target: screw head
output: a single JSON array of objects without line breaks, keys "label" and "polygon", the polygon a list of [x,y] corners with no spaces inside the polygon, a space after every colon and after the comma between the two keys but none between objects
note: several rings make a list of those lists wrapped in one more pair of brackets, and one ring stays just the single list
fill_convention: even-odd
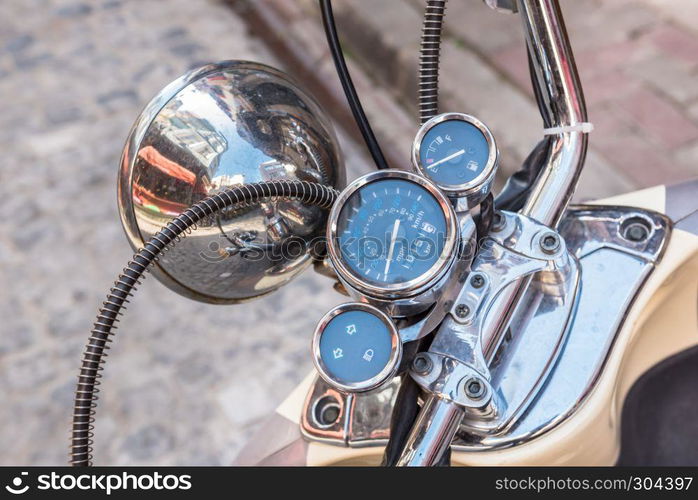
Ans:
[{"label": "screw head", "polygon": [[471,378],[465,381],[464,386],[466,396],[471,399],[479,399],[483,397],[486,392],[486,386],[480,379],[475,377],[471,377]]},{"label": "screw head", "polygon": [[634,242],[641,242],[645,240],[649,235],[649,230],[644,224],[640,223],[632,223],[626,227],[623,235],[625,239]]},{"label": "screw head", "polygon": [[412,368],[417,374],[424,375],[428,374],[431,370],[433,365],[431,359],[427,355],[423,354],[418,354],[414,359],[412,364]]},{"label": "screw head", "polygon": [[552,254],[556,253],[559,249],[561,245],[560,239],[557,233],[551,232],[546,232],[541,236],[540,241],[540,247],[543,252],[547,254]]},{"label": "screw head", "polygon": [[470,283],[472,287],[478,289],[480,288],[485,284],[485,280],[483,276],[480,274],[476,274],[471,278]]},{"label": "screw head", "polygon": [[456,307],[455,311],[456,315],[460,318],[464,318],[468,316],[470,312],[470,308],[467,305],[463,304],[458,304]]}]

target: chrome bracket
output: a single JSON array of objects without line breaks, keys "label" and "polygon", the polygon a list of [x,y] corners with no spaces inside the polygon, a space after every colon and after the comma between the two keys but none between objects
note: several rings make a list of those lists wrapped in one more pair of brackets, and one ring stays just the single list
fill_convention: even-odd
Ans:
[{"label": "chrome bracket", "polygon": [[[487,411],[471,411],[467,408],[462,427],[476,434],[490,434],[502,432],[534,396],[556,358],[564,341],[567,330],[566,326],[573,309],[579,276],[575,258],[568,253],[563,238],[545,226],[520,214],[501,212],[497,230],[486,239],[472,266],[469,276],[451,310],[432,342],[429,353],[460,361],[465,366],[480,373],[496,395],[489,401]],[[505,336],[487,338],[486,333],[497,328],[506,332],[508,324],[495,325],[511,307],[509,295],[501,291],[523,280],[530,282],[527,290],[540,289],[545,282],[545,293],[556,298],[559,304],[554,313],[562,323],[563,328],[539,334],[541,340],[529,339],[524,343],[515,335],[514,341],[502,343]],[[516,383],[500,371],[501,365],[509,368],[512,358],[526,366],[526,373],[520,375]],[[539,302],[521,302],[530,309],[528,316],[534,316],[538,311]],[[529,342],[533,342],[538,352],[527,353]],[[452,396],[436,391],[436,396],[448,398]],[[444,383],[445,388],[454,383]],[[494,358],[501,345],[501,352]]]},{"label": "chrome bracket", "polygon": [[[411,377],[426,391],[453,402],[471,412],[479,415],[484,418],[494,418],[497,409],[500,405],[495,404],[496,399],[494,390],[482,373],[454,358],[431,352],[420,354],[425,358],[430,369],[420,373],[413,369],[410,373]],[[478,384],[478,390],[469,390],[469,384]]]},{"label": "chrome bracket", "polygon": [[449,273],[449,277],[440,292],[438,299],[432,308],[426,313],[424,317],[415,323],[403,326],[399,325],[399,334],[403,343],[409,342],[420,339],[434,331],[442,322],[452,307],[467,277],[472,260],[473,250],[475,243],[476,227],[472,217],[469,212],[456,212],[460,235],[460,245],[458,249],[458,254]]},{"label": "chrome bracket", "polygon": [[[382,446],[386,444],[389,438],[392,410],[400,385],[400,377],[395,377],[391,382],[384,385],[380,389],[365,393],[349,394],[338,391],[318,376],[306,398],[300,424],[302,434],[309,440],[347,447]],[[331,417],[323,420],[328,408],[333,410]]]}]

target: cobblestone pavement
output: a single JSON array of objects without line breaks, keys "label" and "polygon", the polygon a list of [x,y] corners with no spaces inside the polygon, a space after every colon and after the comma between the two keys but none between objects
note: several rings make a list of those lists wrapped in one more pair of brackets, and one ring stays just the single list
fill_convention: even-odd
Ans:
[{"label": "cobblestone pavement", "polygon": [[[76,368],[98,304],[131,253],[118,222],[115,193],[117,163],[126,134],[142,106],[167,82],[202,62],[231,58],[250,59],[281,66],[229,7],[214,0],[20,0],[0,2],[0,147],[4,162],[0,178],[0,306],[0,464],[63,464],[67,457],[69,419]],[[309,370],[309,335],[318,317],[342,298],[328,292],[328,281],[309,272],[276,294],[242,306],[222,307],[195,303],[177,296],[152,279],[146,280],[122,323],[107,366],[98,413],[96,455],[99,464],[229,464],[260,416],[269,412]],[[589,103],[590,119],[597,124],[579,197],[602,196],[698,174],[698,14],[694,0],[562,0]],[[516,16],[497,15],[473,2],[451,1],[449,23],[444,49],[443,108],[474,112],[490,124],[501,143],[505,170],[512,171],[539,137],[540,127],[522,61],[520,28]],[[358,87],[379,136],[407,153],[416,126],[412,96],[421,11],[421,0],[388,0],[373,3],[369,20],[358,7],[367,0],[337,0],[335,4]],[[308,15],[300,0],[263,0],[281,11],[327,80],[336,83],[318,20]],[[368,167],[361,149],[344,137],[343,144],[352,177]],[[384,55],[383,65],[371,65],[365,47]],[[357,23],[361,23],[366,44],[357,43]],[[297,296],[312,298],[298,307]]]},{"label": "cobblestone pavement", "polygon": [[[129,129],[144,104],[169,81],[202,62],[229,58],[252,59],[279,66],[258,40],[249,38],[240,19],[225,5],[206,0],[58,1],[0,1],[0,149],[4,159],[0,180],[0,311],[0,464],[66,464],[73,388],[80,356],[96,312],[114,278],[132,254],[121,229],[116,208],[115,184],[119,155]],[[271,411],[310,370],[309,339],[316,320],[341,298],[329,290],[329,281],[309,271],[288,287],[264,299],[240,306],[222,307],[194,303],[176,295],[151,278],[146,280],[121,324],[105,370],[96,429],[96,462],[102,464],[229,464],[260,417]],[[364,162],[350,142],[343,142],[353,176]],[[308,297],[299,308],[297,296]]]}]

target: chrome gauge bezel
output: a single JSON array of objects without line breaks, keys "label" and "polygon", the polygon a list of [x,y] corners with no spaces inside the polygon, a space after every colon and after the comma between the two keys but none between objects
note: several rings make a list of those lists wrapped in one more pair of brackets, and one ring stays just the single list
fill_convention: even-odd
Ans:
[{"label": "chrome gauge bezel", "polygon": [[[458,236],[458,228],[455,214],[452,205],[436,185],[429,180],[414,173],[400,170],[381,170],[363,176],[350,183],[342,192],[333,206],[328,219],[327,244],[329,255],[334,268],[341,280],[361,293],[373,298],[386,299],[396,299],[410,297],[417,295],[438,281],[449,268],[456,255],[456,247]],[[407,282],[377,286],[366,281],[352,272],[350,268],[344,264],[338,242],[337,230],[339,217],[346,202],[353,194],[365,185],[385,179],[400,179],[414,182],[428,191],[436,200],[443,212],[446,222],[447,231],[443,252],[431,268],[420,276]]]},{"label": "chrome gauge bezel", "polygon": [[[488,127],[474,116],[462,113],[451,112],[437,115],[423,124],[417,133],[412,146],[412,162],[416,171],[434,183],[451,198],[465,197],[472,193],[478,193],[484,189],[489,190],[489,186],[494,178],[498,162],[498,151],[494,137]],[[489,150],[487,162],[482,172],[475,178],[465,183],[458,185],[442,185],[431,179],[428,171],[422,164],[420,158],[420,152],[425,135],[434,127],[443,122],[453,120],[463,121],[476,127],[485,137]]]},{"label": "chrome gauge bezel", "polygon": [[[325,314],[318,324],[314,332],[312,342],[312,351],[313,363],[322,379],[340,391],[352,393],[369,391],[378,387],[395,376],[402,356],[402,345],[397,328],[391,318],[378,308],[364,303],[353,302],[338,305]],[[330,374],[320,355],[320,342],[323,331],[332,319],[342,313],[357,310],[364,311],[375,315],[384,323],[391,333],[391,352],[389,360],[383,370],[373,377],[367,380],[359,382],[345,382],[337,379]]]}]

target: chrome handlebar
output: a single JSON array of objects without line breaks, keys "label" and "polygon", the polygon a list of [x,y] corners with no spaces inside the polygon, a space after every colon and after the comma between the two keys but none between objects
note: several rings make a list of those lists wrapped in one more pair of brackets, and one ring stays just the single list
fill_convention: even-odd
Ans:
[{"label": "chrome handlebar", "polygon": [[[536,94],[544,120],[551,127],[569,127],[586,122],[587,116],[580,82],[560,9],[558,0],[517,0],[518,11],[522,18],[528,51],[532,61],[533,81],[538,90]],[[533,186],[521,213],[552,228],[556,227],[570,202],[583,166],[587,147],[587,133],[577,130],[562,130],[553,137],[545,165]],[[466,411],[455,403],[432,394],[426,401],[408,437],[398,464],[405,466],[425,466],[437,463],[455,435]],[[525,279],[503,291],[509,296],[501,302],[507,305],[506,310],[490,311],[498,316],[496,321],[490,321],[480,334],[485,353],[494,353],[508,325],[509,319],[529,281]]]},{"label": "chrome handlebar", "polygon": [[[552,127],[566,127],[586,122],[587,115],[581,86],[558,0],[519,0],[519,13],[522,18],[528,51],[532,60],[534,81],[539,91],[537,95],[544,121]],[[570,202],[583,166],[587,148],[587,134],[579,131],[556,133],[545,167],[533,186],[521,213],[551,227],[556,226]]]}]

